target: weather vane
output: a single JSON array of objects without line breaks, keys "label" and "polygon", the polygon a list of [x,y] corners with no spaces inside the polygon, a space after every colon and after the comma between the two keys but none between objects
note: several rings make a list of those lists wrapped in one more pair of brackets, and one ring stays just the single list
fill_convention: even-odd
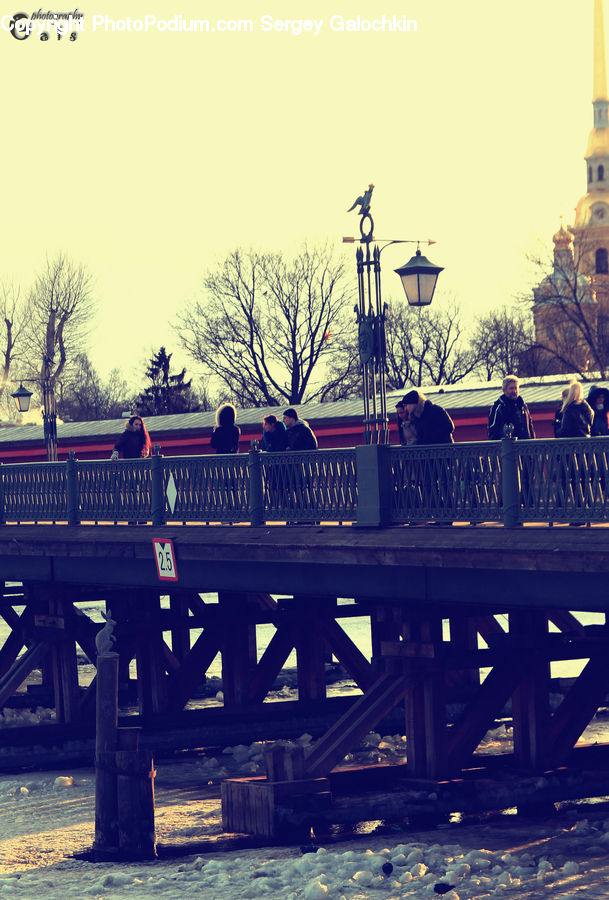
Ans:
[{"label": "weather vane", "polygon": [[[373,239],[373,230],[374,224],[370,212],[371,199],[374,185],[370,184],[365,192],[355,200],[351,207],[346,212],[350,212],[358,206],[360,207],[359,214],[361,216],[360,223],[360,230],[362,241],[369,242]],[[370,228],[366,231],[364,229],[364,223],[367,219]]]}]

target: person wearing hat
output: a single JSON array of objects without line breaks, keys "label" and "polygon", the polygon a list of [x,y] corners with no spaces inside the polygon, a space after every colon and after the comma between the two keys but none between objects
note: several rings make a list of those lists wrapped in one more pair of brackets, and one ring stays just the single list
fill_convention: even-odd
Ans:
[{"label": "person wearing hat", "polygon": [[423,393],[417,390],[412,390],[405,395],[402,402],[408,415],[414,422],[416,429],[416,444],[424,444],[453,443],[454,424],[448,413],[441,407],[428,400]]},{"label": "person wearing hat", "polygon": [[591,436],[605,436],[609,435],[609,424],[608,420],[609,404],[609,389],[592,384],[588,394],[587,402],[592,409],[594,414],[591,430]]},{"label": "person wearing hat", "polygon": [[529,409],[523,399],[519,394],[519,381],[515,375],[507,375],[502,382],[503,393],[495,402],[491,408],[488,419],[488,437],[492,440],[501,440],[504,436],[504,429],[506,425],[513,425],[513,437],[520,439],[535,439],[535,433]]},{"label": "person wearing hat", "polygon": [[292,408],[288,408],[283,415],[283,422],[287,430],[287,434],[288,450],[304,451],[309,450],[316,450],[318,446],[316,437],[307,422],[299,419],[297,411]]}]

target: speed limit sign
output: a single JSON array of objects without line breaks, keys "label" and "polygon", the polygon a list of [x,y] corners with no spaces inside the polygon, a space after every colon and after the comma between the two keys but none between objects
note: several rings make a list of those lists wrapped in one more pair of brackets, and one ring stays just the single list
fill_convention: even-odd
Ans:
[{"label": "speed limit sign", "polygon": [[153,539],[153,545],[158,578],[165,581],[177,581],[178,579],[174,548],[171,539]]}]

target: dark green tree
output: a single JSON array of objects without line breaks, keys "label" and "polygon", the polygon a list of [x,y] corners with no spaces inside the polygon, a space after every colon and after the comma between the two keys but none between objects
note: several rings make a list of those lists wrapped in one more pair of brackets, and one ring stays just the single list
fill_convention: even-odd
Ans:
[{"label": "dark green tree", "polygon": [[192,387],[192,379],[185,381],[186,369],[184,368],[178,374],[171,374],[171,360],[173,353],[167,353],[165,346],[161,346],[158,352],[153,355],[149,362],[145,375],[149,382],[136,400],[136,410],[141,415],[162,415],[175,414],[199,411],[200,403]]}]

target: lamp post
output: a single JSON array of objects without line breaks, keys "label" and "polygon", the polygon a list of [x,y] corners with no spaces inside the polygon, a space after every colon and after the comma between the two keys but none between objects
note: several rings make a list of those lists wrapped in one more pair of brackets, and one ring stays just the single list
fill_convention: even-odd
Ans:
[{"label": "lamp post", "polygon": [[[380,253],[388,246],[399,243],[417,243],[416,255],[398,269],[394,270],[400,277],[409,305],[419,307],[429,305],[432,300],[438,276],[444,267],[436,266],[421,254],[419,247],[420,241],[400,240],[388,240],[380,248],[374,236],[374,225],[370,210],[371,197],[374,186],[370,184],[366,192],[355,201],[349,212],[359,205],[360,225],[360,246],[356,252],[358,291],[358,304],[355,308],[358,331],[358,346],[363,379],[364,421],[364,435],[366,444],[387,444],[389,434],[386,404],[386,345],[385,334],[386,304],[382,302]],[[356,242],[356,238],[344,237],[343,242]],[[432,244],[431,240],[422,243]]]},{"label": "lamp post", "polygon": [[57,461],[57,435],[55,395],[55,389],[56,379],[51,370],[52,360],[45,356],[43,366],[41,382],[31,379],[22,379],[18,389],[11,395],[15,400],[19,412],[24,413],[29,411],[32,393],[24,387],[23,381],[41,384],[43,404],[42,408],[44,436],[48,461]]}]

